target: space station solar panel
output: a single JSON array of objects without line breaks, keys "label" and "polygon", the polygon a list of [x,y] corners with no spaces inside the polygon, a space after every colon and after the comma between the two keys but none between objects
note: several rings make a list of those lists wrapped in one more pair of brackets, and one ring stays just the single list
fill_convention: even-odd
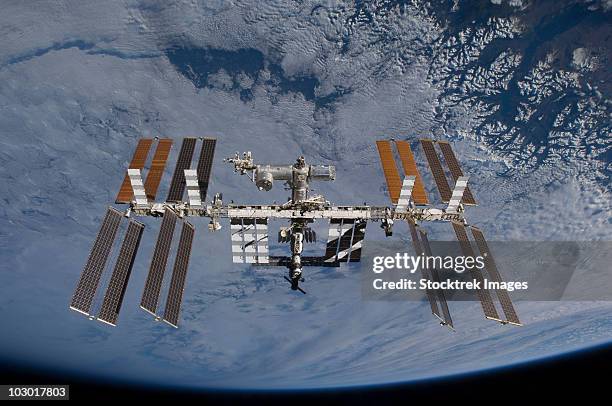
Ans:
[{"label": "space station solar panel", "polygon": [[349,262],[360,262],[361,258],[361,254],[363,245],[363,241],[365,237],[365,233],[367,224],[367,221],[363,220],[358,220],[355,224],[353,234],[353,239],[351,245],[351,251],[349,257]]},{"label": "space station solar panel", "polygon": [[230,219],[230,225],[233,263],[265,264],[269,263],[268,231],[267,218],[241,218],[235,217]]},{"label": "space station solar panel", "polygon": [[174,327],[178,327],[178,323],[186,278],[191,251],[195,228],[188,222],[184,222],[182,228],[175,262],[173,270],[167,299],[163,316],[163,320]]},{"label": "space station solar panel", "polygon": [[[363,239],[365,231],[365,225],[362,221],[353,219],[340,219],[332,218],[329,225],[328,238],[325,255],[325,261],[330,263],[335,262],[359,262],[361,255],[361,248],[363,243]],[[354,237],[356,228],[358,235],[356,240]]]},{"label": "space station solar panel", "polygon": [[186,184],[184,172],[185,169],[190,169],[197,140],[196,138],[184,138],[181,147],[170,185],[169,192],[166,201],[171,202],[182,202]]},{"label": "space station solar panel", "polygon": [[338,247],[337,260],[341,262],[347,262],[351,248],[351,244],[353,236],[354,226],[354,219],[343,219],[342,226],[341,225],[342,231],[338,238]]},{"label": "space station solar panel", "polygon": [[432,140],[422,139],[421,141],[421,145],[425,154],[435,182],[443,202],[449,202],[452,194],[449,184],[434,146]]},{"label": "space station solar panel", "polygon": [[158,188],[162,178],[168,157],[173,143],[173,139],[160,139],[153,157],[151,165],[144,186],[147,197],[150,201],[154,201],[157,193]]},{"label": "space station solar panel", "polygon": [[[153,139],[149,139],[143,138],[138,141],[136,149],[131,162],[128,168],[131,169],[137,169],[141,170],[144,168],[151,145],[152,145]],[[133,191],[127,171],[123,181],[116,199],[115,203],[120,204],[130,203],[133,199]]]},{"label": "space station solar panel", "polygon": [[[501,321],[492,299],[491,295],[488,289],[484,289],[482,286],[484,281],[482,274],[479,269],[472,267],[469,270],[471,277],[481,284],[481,289],[477,289],[476,292],[481,303],[485,316],[490,319]],[[474,252],[466,231],[465,226],[461,223],[454,221],[453,220],[452,225],[460,245],[462,253],[466,257],[474,257]]]},{"label": "space station solar panel", "polygon": [[200,191],[201,201],[205,203],[210,179],[216,143],[216,139],[210,138],[203,138],[200,155],[197,167],[197,174]]},{"label": "space station solar panel", "polygon": [[[439,306],[442,312],[441,316],[435,313],[442,321],[446,325],[452,329],[454,328],[452,319],[450,313],[444,290],[440,289],[436,289],[434,292],[439,304]],[[422,230],[418,230],[421,238],[422,245],[425,255],[429,257],[433,256],[432,252],[426,232]],[[434,267],[428,270],[432,280],[437,283],[441,282],[439,271]]]},{"label": "space station solar panel", "polygon": [[[475,240],[481,254],[484,258],[485,262],[485,266],[492,280],[496,282],[503,282],[487,243],[481,230],[473,226],[470,227]],[[496,292],[507,322],[518,325],[521,325],[520,321],[515,310],[510,297],[508,291],[504,289],[498,289]]]},{"label": "space station solar panel", "polygon": [[242,231],[243,227],[241,218],[230,218],[230,228],[232,249],[233,263],[245,263],[244,254],[242,248],[243,242]]},{"label": "space station solar panel", "polygon": [[413,200],[416,205],[426,205],[429,203],[424,184],[417,167],[413,152],[412,151],[408,142],[404,141],[395,141],[403,167],[405,176],[416,176],[415,183],[411,195]]},{"label": "space station solar panel", "polygon": [[257,241],[254,228],[252,233],[248,232],[243,234],[244,241],[242,247],[243,252],[244,256],[244,261],[247,263],[258,263],[257,256]]},{"label": "space station solar panel", "polygon": [[[332,218],[330,221],[330,227],[328,233],[329,233],[328,240],[326,244],[325,258],[331,261],[336,261],[336,257],[338,249],[338,238],[341,232],[338,229],[342,223],[342,219]],[[332,231],[333,228],[336,231]]]},{"label": "space station solar panel", "polygon": [[130,220],[127,231],[120,249],[117,261],[113,270],[108,287],[106,291],[100,311],[98,315],[98,319],[112,325],[116,325],[117,319],[120,311],[124,296],[133,266],[144,228],[144,225],[134,220]]},{"label": "space station solar panel", "polygon": [[[417,256],[423,254],[424,252],[420,243],[415,224],[411,218],[407,220],[409,227],[410,231],[414,249]],[[432,313],[437,316],[441,318],[438,308],[436,300],[435,293],[430,289],[426,289],[426,293],[430,306]],[[422,266],[420,268],[422,277],[427,280],[431,280],[428,270]]]},{"label": "space station solar panel", "polygon": [[257,255],[256,259],[256,263],[267,263],[269,259],[268,232],[268,228],[267,219],[263,218],[255,219],[255,227],[256,247]]},{"label": "space station solar panel", "polygon": [[[460,176],[464,176],[463,172],[455,155],[450,144],[446,141],[439,141],[438,144],[442,152],[444,159],[448,166],[452,176],[456,183]],[[463,195],[462,202],[464,204],[471,205],[475,205],[476,202],[468,186],[465,190]]]},{"label": "space station solar panel", "polygon": [[399,199],[401,187],[402,184],[392,151],[390,141],[384,140],[378,140],[376,143],[388,188],[389,196],[393,204],[397,204]]},{"label": "space station solar panel", "polygon": [[173,235],[177,219],[177,216],[173,210],[166,208],[164,214],[157,241],[155,246],[151,263],[141,301],[141,307],[152,314],[156,313],[158,302],[168,258],[170,251]]},{"label": "space station solar panel", "polygon": [[415,222],[410,217],[407,221],[411,235],[414,250],[415,250],[416,255],[420,255],[424,252],[421,244],[420,243],[417,232]]},{"label": "space station solar panel", "polygon": [[85,314],[89,314],[102,274],[104,270],[116,236],[123,214],[112,207],[109,207],[102,222],[101,227],[96,238],[89,256],[78,283],[71,302],[70,308]]}]

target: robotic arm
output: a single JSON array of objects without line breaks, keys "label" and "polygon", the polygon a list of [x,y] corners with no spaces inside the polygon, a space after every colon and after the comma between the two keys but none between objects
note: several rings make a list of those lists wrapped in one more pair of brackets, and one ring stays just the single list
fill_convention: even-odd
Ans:
[{"label": "robotic arm", "polygon": [[242,175],[246,174],[248,171],[252,171],[256,169],[256,165],[254,164],[251,151],[243,152],[242,159],[237,151],[233,157],[224,158],[223,162],[228,162],[234,165],[234,172],[238,172]]}]

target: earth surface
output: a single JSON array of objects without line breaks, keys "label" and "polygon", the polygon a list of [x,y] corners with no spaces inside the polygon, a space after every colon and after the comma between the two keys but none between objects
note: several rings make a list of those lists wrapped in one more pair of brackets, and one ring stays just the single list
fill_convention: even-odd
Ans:
[{"label": "earth surface", "polygon": [[[139,137],[211,136],[218,139],[210,192],[223,192],[225,199],[251,203],[285,201],[287,192],[278,186],[264,194],[221,162],[223,157],[249,149],[260,162],[291,163],[301,153],[311,162],[337,165],[337,181],[314,186],[336,204],[388,204],[374,141],[378,139],[428,137],[452,141],[480,205],[469,210],[468,218],[484,230],[489,240],[611,240],[611,151],[610,24],[612,1],[541,1],[534,0],[322,2],[165,1],[4,1],[0,20],[0,278],[0,359],[97,378],[192,388],[314,388],[402,382],[496,368],[558,355],[611,341],[612,304],[605,301],[518,302],[516,306],[524,327],[511,327],[484,320],[478,303],[451,303],[457,332],[442,328],[433,320],[426,302],[369,301],[362,298],[358,265],[336,269],[307,269],[306,296],[290,291],[281,276],[285,270],[232,265],[228,228],[209,234],[205,220],[193,220],[197,229],[179,330],[155,321],[138,306],[159,222],[149,219],[116,328],[90,321],[67,307],[106,207],[113,201]],[[382,230],[370,224],[365,239],[382,239]],[[173,165],[168,165],[159,195],[165,197]],[[408,230],[399,226],[395,235],[408,241]],[[430,197],[436,193],[428,181]]]}]

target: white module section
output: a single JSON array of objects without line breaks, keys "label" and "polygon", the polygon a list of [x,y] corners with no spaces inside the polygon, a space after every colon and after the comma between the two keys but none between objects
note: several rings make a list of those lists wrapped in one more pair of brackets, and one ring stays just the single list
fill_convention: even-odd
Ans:
[{"label": "white module section", "polygon": [[146,195],[142,179],[140,169],[128,169],[128,174],[129,178],[133,191],[134,198],[137,206],[144,206],[148,205],[148,201]]},{"label": "white module section", "polygon": [[402,187],[400,193],[400,194],[396,208],[396,210],[401,211],[405,211],[408,209],[411,196],[416,180],[416,176],[412,175],[413,176],[407,176],[403,181]]},{"label": "white module section", "polygon": [[457,210],[462,199],[466,188],[469,177],[465,176],[460,176],[457,181],[447,208],[446,212],[451,213],[457,212]]},{"label": "white module section", "polygon": [[197,170],[191,169],[185,169],[184,171],[186,183],[188,197],[189,203],[191,207],[201,207],[202,203],[200,195],[200,191],[198,183]]}]

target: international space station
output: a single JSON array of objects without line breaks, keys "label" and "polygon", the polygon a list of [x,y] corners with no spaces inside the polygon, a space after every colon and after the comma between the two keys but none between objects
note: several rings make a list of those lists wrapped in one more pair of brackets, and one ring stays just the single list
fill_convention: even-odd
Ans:
[{"label": "international space station", "polygon": [[[107,324],[116,325],[144,227],[136,218],[143,216],[161,217],[161,226],[153,252],[140,304],[141,308],[174,327],[178,327],[181,307],[195,229],[187,218],[204,217],[209,218],[208,229],[214,231],[222,230],[222,221],[228,218],[233,263],[285,267],[288,271],[284,277],[292,289],[303,293],[304,268],[311,266],[340,267],[343,263],[360,261],[367,222],[378,222],[387,237],[392,236],[394,223],[400,221],[408,223],[415,253],[430,256],[432,252],[423,224],[429,222],[449,222],[452,226],[464,256],[475,256],[475,247],[484,258],[489,280],[498,282],[502,280],[482,231],[465,220],[465,207],[477,204],[449,142],[421,138],[419,142],[433,177],[443,207],[430,200],[418,169],[410,142],[403,140],[380,140],[376,142],[391,205],[387,206],[345,206],[332,204],[321,195],[311,193],[311,183],[336,180],[335,166],[310,164],[301,156],[292,164],[279,165],[256,163],[250,151],[224,159],[238,174],[247,175],[259,190],[270,191],[276,182],[281,182],[292,191],[287,203],[263,205],[224,203],[221,194],[215,194],[210,202],[206,201],[213,164],[216,138],[183,138],[167,195],[164,201],[155,201],[174,139],[144,138],[139,140],[115,201],[124,208],[108,207],[71,301],[70,308]],[[507,290],[479,289],[476,293],[486,318],[505,324],[521,325]],[[455,329],[444,291],[430,289],[426,294],[432,313],[442,325]],[[329,221],[326,251],[319,256],[303,256],[304,245],[316,242],[316,232],[309,226],[316,220]],[[270,256],[268,223],[270,219],[286,220],[287,224],[278,230],[278,242],[288,246],[286,256]],[[120,229],[124,236],[102,298],[95,300]],[[435,282],[442,281],[438,269],[421,268],[422,277]],[[166,271],[171,251],[176,253],[168,287]],[[470,276],[483,284],[483,272],[472,267]],[[181,229],[176,250],[171,250],[177,223]],[[199,142],[200,150],[196,168],[192,170],[192,162]],[[167,294],[163,310],[160,301],[163,285]],[[494,295],[500,303],[503,317],[494,302]],[[155,144],[155,151],[149,163],[149,152]],[[401,163],[402,177],[396,161],[396,155]],[[442,166],[441,156],[446,163],[448,172]],[[128,226],[120,227],[125,218]]]}]

